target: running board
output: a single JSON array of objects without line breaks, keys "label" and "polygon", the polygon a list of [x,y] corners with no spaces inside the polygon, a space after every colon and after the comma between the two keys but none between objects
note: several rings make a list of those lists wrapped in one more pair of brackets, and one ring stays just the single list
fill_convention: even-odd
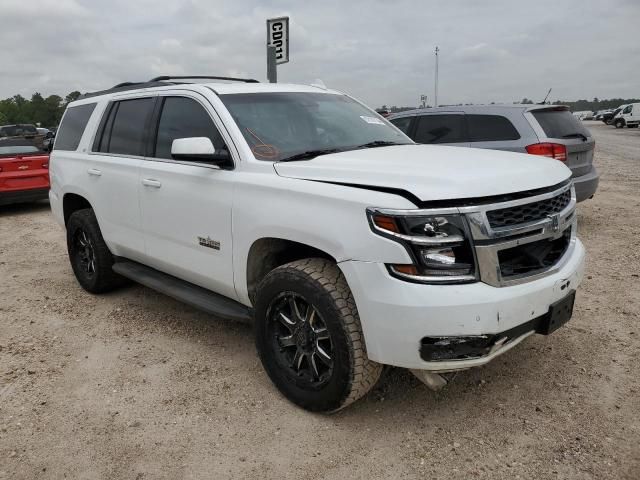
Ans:
[{"label": "running board", "polygon": [[116,262],[112,267],[115,272],[127,278],[189,305],[221,318],[248,322],[252,322],[252,310],[238,302],[198,286],[139,263],[123,259]]}]

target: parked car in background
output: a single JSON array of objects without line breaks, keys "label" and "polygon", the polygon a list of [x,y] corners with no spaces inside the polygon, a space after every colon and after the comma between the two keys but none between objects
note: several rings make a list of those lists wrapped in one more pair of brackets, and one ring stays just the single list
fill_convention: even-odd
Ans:
[{"label": "parked car in background", "polygon": [[612,125],[615,117],[626,105],[622,105],[617,108],[608,112],[604,113],[602,116],[602,120],[605,124],[610,125]]},{"label": "parked car in background", "polygon": [[0,126],[0,139],[9,139],[13,138],[18,139],[23,138],[30,141],[34,145],[41,150],[44,150],[44,141],[45,135],[39,132],[35,126],[31,124],[15,124],[13,125],[8,125]]},{"label": "parked car in background", "polygon": [[49,129],[45,128],[39,128],[41,127],[37,128],[38,133],[44,135],[43,144],[43,150],[48,152],[49,151],[50,151],[53,145],[55,134],[55,132]]},{"label": "parked car in background", "polygon": [[585,120],[592,119],[593,117],[593,112],[589,111],[578,111],[576,112],[572,112],[572,115],[580,120]]},{"label": "parked car in background", "polygon": [[522,152],[554,158],[566,164],[572,171],[578,201],[583,201],[593,196],[598,186],[599,176],[593,162],[595,141],[589,131],[571,114],[567,106],[531,105],[487,105],[483,106],[463,106],[431,108],[408,111],[392,115],[388,120],[418,143],[431,143],[469,147]]},{"label": "parked car in background", "polygon": [[603,116],[606,114],[611,112],[611,110],[599,110],[594,116],[594,120],[601,121],[603,120]]},{"label": "parked car in background", "polygon": [[23,138],[0,138],[0,205],[14,203],[35,201],[48,198],[49,184],[49,172],[48,168],[49,156],[27,139]]},{"label": "parked car in background", "polygon": [[613,120],[613,123],[616,128],[623,128],[625,125],[629,128],[637,128],[640,121],[640,103],[632,103],[624,106],[616,115]]}]

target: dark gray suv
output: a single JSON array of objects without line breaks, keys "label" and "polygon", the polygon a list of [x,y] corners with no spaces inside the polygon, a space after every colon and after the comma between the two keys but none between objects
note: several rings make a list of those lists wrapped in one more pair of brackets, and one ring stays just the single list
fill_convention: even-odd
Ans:
[{"label": "dark gray suv", "polygon": [[387,117],[392,123],[418,143],[437,144],[512,151],[541,155],[557,159],[564,162],[572,171],[578,202],[592,197],[598,188],[599,176],[593,164],[593,157],[595,141],[588,130],[571,113],[566,106],[534,105],[477,105],[475,106],[456,106],[420,109],[403,112]]}]

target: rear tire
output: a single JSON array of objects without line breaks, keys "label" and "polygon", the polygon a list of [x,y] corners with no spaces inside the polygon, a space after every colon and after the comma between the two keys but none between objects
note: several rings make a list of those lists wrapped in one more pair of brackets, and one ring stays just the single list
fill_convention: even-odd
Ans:
[{"label": "rear tire", "polygon": [[343,408],[365,395],[378,382],[383,366],[367,358],[362,330],[355,302],[345,279],[338,267],[334,263],[324,259],[315,258],[296,261],[274,269],[263,279],[258,288],[255,313],[256,323],[256,344],[259,356],[267,373],[280,392],[292,402],[310,411],[329,412]]},{"label": "rear tire", "polygon": [[71,215],[67,223],[67,246],[70,262],[77,281],[87,291],[93,293],[102,293],[110,291],[126,283],[126,279],[115,273],[112,269],[114,259],[103,238],[93,209],[83,209],[75,212]]}]

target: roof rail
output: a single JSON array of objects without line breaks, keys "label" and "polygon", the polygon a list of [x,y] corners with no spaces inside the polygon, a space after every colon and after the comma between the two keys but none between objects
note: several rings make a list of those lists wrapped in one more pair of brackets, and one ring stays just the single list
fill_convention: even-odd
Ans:
[{"label": "roof rail", "polygon": [[120,92],[142,88],[147,88],[161,86],[166,86],[173,83],[174,84],[187,83],[179,80],[192,79],[206,79],[232,81],[236,81],[250,83],[260,83],[254,79],[246,79],[230,77],[214,76],[159,76],[145,82],[126,82],[120,83],[108,89],[100,91],[85,93],[78,98],[81,99],[93,97],[108,93]]},{"label": "roof rail", "polygon": [[176,79],[180,80],[189,79],[209,79],[218,80],[233,81],[249,83],[259,83],[259,81],[254,79],[238,78],[234,77],[212,76],[159,76],[150,80],[149,82],[164,81]]}]

